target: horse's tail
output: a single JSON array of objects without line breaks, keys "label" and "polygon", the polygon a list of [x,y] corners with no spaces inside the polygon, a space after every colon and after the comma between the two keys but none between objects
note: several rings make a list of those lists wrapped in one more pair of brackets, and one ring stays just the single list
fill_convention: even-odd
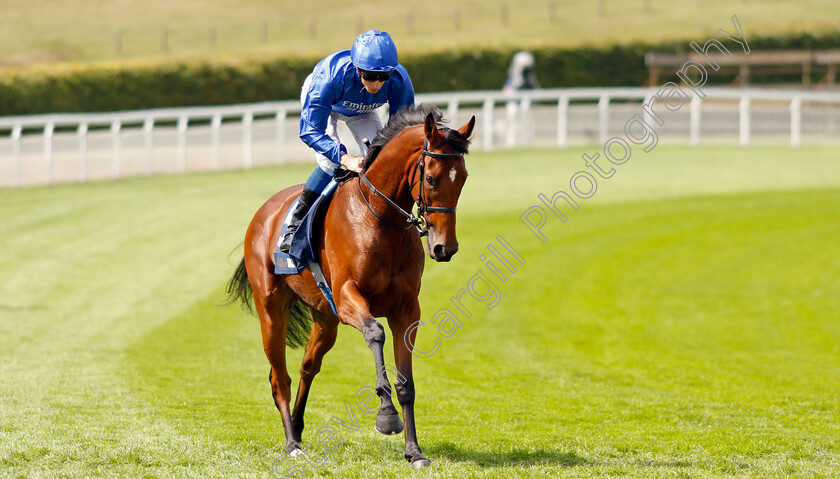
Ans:
[{"label": "horse's tail", "polygon": [[240,301],[242,308],[251,314],[255,314],[253,303],[253,291],[247,273],[244,256],[227,285],[227,295],[228,301],[224,304],[229,305]]},{"label": "horse's tail", "polygon": [[291,306],[287,323],[286,342],[287,346],[293,349],[299,348],[307,344],[312,328],[313,320],[309,310],[300,299],[296,299]]},{"label": "horse's tail", "polygon": [[[291,306],[287,323],[286,340],[286,345],[294,350],[307,344],[311,332],[313,320],[310,312],[300,299],[296,299]],[[244,309],[251,314],[255,314],[253,299],[253,291],[248,277],[244,257],[227,284],[228,305],[239,301]]]}]

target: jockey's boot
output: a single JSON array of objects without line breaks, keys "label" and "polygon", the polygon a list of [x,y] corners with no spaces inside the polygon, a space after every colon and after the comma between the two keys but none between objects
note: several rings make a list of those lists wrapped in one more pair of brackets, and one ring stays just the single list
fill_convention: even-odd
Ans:
[{"label": "jockey's boot", "polygon": [[288,254],[292,241],[293,235],[310,209],[312,205],[318,197],[319,193],[312,190],[305,186],[295,209],[292,214],[291,220],[288,226],[287,231],[282,240],[279,247],[281,251]]}]

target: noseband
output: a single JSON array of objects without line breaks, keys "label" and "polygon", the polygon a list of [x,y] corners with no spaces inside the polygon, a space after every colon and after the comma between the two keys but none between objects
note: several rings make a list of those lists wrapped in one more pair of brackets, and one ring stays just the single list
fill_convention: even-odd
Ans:
[{"label": "noseband", "polygon": [[[416,162],[409,180],[409,191],[414,183],[418,170],[420,177],[417,197],[415,201],[418,212],[418,217],[404,210],[392,200],[378,190],[363,173],[359,173],[359,191],[369,210],[379,220],[395,228],[405,230],[415,226],[422,237],[428,235],[428,228],[424,213],[455,213],[458,207],[437,207],[428,205],[424,188],[425,166],[425,157],[427,156],[438,159],[445,159],[462,158],[464,153],[441,153],[428,151],[428,139],[425,139],[421,155]],[[362,191],[361,186],[362,180],[369,189],[405,217],[408,224],[403,226],[392,223],[375,212]]]}]

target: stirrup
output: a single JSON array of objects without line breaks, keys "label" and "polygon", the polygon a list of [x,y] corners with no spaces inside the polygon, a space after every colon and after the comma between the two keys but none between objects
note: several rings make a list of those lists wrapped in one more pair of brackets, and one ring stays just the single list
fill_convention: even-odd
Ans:
[{"label": "stirrup", "polygon": [[279,248],[280,251],[287,254],[289,253],[292,242],[293,237],[295,232],[297,228],[289,228],[287,232],[282,239]]}]

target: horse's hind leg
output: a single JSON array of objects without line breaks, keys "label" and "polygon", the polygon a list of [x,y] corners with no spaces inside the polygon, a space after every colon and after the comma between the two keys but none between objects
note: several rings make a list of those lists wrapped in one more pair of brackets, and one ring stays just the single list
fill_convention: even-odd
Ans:
[{"label": "horse's hind leg", "polygon": [[269,375],[274,403],[281,414],[286,441],[286,452],[295,455],[294,451],[300,449],[298,442],[294,437],[290,410],[290,392],[291,380],[286,367],[286,331],[290,307],[290,302],[284,298],[279,298],[275,295],[264,297],[255,290],[254,301],[256,310],[260,318],[264,350],[271,367]]},{"label": "horse's hind leg", "polygon": [[300,371],[301,379],[299,385],[292,417],[293,435],[298,442],[302,442],[302,434],[304,427],[304,416],[307,400],[313,379],[320,372],[323,357],[333,346],[336,340],[338,321],[335,316],[323,314],[310,308],[313,319],[313,325],[309,340],[306,346],[305,352]]}]

